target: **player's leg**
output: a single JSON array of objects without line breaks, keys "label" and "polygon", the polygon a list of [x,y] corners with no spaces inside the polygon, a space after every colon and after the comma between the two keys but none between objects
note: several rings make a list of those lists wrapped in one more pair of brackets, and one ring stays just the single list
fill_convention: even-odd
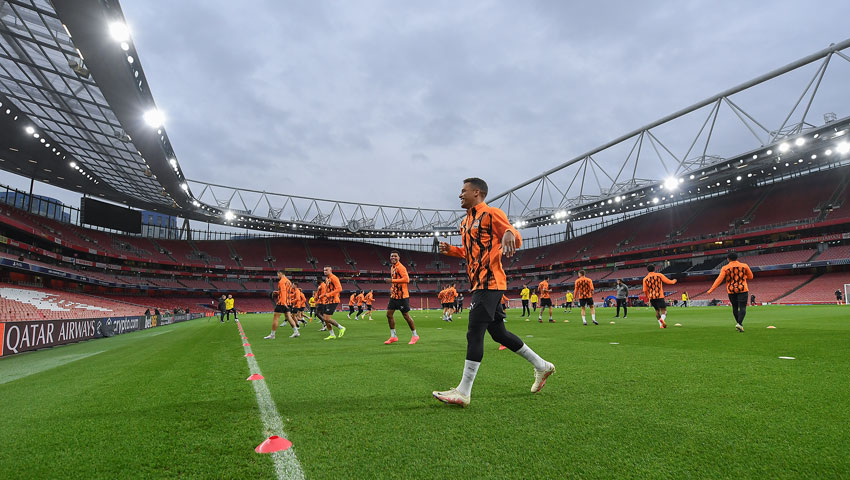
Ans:
[{"label": "player's leg", "polygon": [[[658,317],[660,324],[661,328],[665,328],[667,327],[666,322],[667,310],[666,305],[665,305],[658,310]],[[663,298],[660,302],[664,302]]]},{"label": "player's leg", "polygon": [[589,299],[589,306],[591,314],[592,323],[595,325],[599,325],[596,319],[595,305],[593,301],[593,299]]},{"label": "player's leg", "polygon": [[627,302],[628,304],[628,299],[624,299],[623,302],[623,318],[627,318],[627,309],[628,307]]},{"label": "player's leg", "polygon": [[619,298],[617,298],[616,301],[616,309],[615,318],[618,318],[620,313],[621,303],[622,305],[622,300]]},{"label": "player's leg", "polygon": [[383,343],[386,344],[390,344],[394,343],[398,341],[398,337],[395,328],[395,324],[394,315],[395,309],[390,306],[386,312],[387,317],[388,325],[390,329],[390,338]]},{"label": "player's leg", "polygon": [[272,328],[270,334],[263,338],[268,339],[274,339],[275,337],[276,331],[279,325],[279,319],[281,314],[280,310],[280,306],[275,306],[275,312],[273,316]]},{"label": "player's leg", "polygon": [[284,314],[286,319],[286,320],[293,330],[293,334],[289,338],[295,338],[300,336],[298,325],[295,319],[292,309],[290,311]]},{"label": "player's leg", "polygon": [[326,309],[325,314],[325,322],[328,328],[329,336],[324,339],[328,340],[331,339],[336,338],[333,328],[335,325],[339,330],[339,337],[342,337],[345,333],[346,328],[333,319],[332,317],[338,306],[338,304],[329,304]]},{"label": "player's leg", "polygon": [[409,313],[409,307],[401,310],[403,318],[405,319],[411,331],[411,339],[409,344],[414,344],[418,342],[419,336],[416,330],[414,322]]},{"label": "player's leg", "polygon": [[[467,334],[467,352],[461,381],[457,387],[446,391],[436,391],[431,394],[442,402],[467,406],[470,401],[471,389],[482,359],[484,351],[483,344],[485,333],[489,324],[493,322],[493,318],[481,302],[484,296],[476,292],[473,296],[472,307],[469,312],[469,320]],[[500,300],[496,298],[491,298],[491,311],[494,311],[495,305]]]}]

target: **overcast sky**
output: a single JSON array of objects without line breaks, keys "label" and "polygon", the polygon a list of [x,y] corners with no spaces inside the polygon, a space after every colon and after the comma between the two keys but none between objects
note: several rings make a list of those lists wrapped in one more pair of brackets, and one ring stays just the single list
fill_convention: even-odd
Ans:
[{"label": "overcast sky", "polygon": [[[848,3],[679,1],[673,2],[637,2],[337,1],[123,0],[122,5],[145,72],[184,172],[189,178],[263,190],[354,201],[456,209],[461,178],[481,175],[495,194],[631,130],[850,36]],[[839,117],[849,114],[844,105],[837,109]],[[752,145],[732,146],[732,150],[744,151]]]}]

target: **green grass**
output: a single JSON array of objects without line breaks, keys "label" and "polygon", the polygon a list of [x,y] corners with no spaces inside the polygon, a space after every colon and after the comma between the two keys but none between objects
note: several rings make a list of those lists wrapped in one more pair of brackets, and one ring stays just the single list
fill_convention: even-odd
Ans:
[{"label": "green grass", "polygon": [[[444,405],[431,398],[430,391],[457,385],[465,356],[465,315],[447,325],[436,312],[413,312],[421,338],[419,345],[408,346],[409,332],[399,316],[400,343],[384,346],[388,333],[384,313],[376,312],[374,321],[345,321],[345,315],[335,314],[348,328],[345,338],[325,342],[314,321],[298,339],[288,339],[289,327],[282,327],[277,341],[262,340],[269,329],[271,315],[244,315],[241,320],[307,478],[848,478],[850,349],[847,307],[812,307],[758,307],[749,309],[745,334],[735,333],[729,308],[671,308],[666,330],[659,330],[649,309],[631,309],[629,318],[610,325],[612,309],[600,309],[600,326],[582,327],[578,313],[556,312],[557,324],[525,322],[510,310],[508,327],[558,368],[540,395],[529,394],[533,371],[526,361],[486,339],[484,360],[473,388],[472,404],[465,409]],[[3,409],[3,434],[0,440],[0,478],[275,478],[271,458],[252,452],[265,437],[236,326],[203,319],[191,322],[0,359],[0,403]]]}]

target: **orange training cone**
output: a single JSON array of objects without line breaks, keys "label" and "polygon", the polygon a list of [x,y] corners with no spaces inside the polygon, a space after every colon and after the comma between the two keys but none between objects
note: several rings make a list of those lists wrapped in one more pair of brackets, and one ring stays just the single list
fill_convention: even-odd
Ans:
[{"label": "orange training cone", "polygon": [[265,378],[262,375],[258,374],[253,374],[250,376],[245,380],[250,381],[261,380]]},{"label": "orange training cone", "polygon": [[287,450],[292,446],[292,442],[276,435],[272,435],[255,448],[256,453],[270,453]]},{"label": "orange training cone", "polygon": [[771,325],[771,326],[766,327],[766,328],[771,329],[775,329],[776,327]]}]

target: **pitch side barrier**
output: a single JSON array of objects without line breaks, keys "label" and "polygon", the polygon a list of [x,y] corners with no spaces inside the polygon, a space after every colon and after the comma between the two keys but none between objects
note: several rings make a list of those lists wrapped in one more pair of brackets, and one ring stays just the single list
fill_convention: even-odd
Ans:
[{"label": "pitch side barrier", "polygon": [[108,337],[204,317],[201,313],[152,316],[126,316],[88,319],[0,322],[0,337],[2,341],[0,348],[0,357],[98,338]]}]

